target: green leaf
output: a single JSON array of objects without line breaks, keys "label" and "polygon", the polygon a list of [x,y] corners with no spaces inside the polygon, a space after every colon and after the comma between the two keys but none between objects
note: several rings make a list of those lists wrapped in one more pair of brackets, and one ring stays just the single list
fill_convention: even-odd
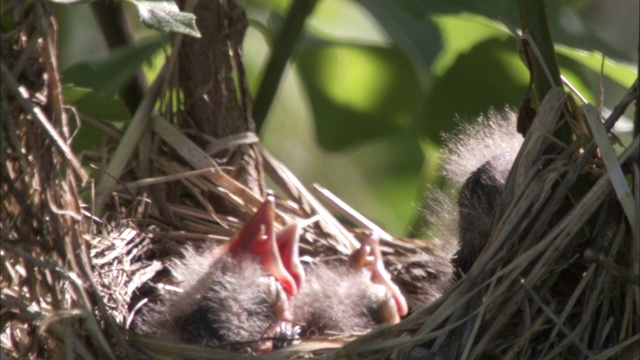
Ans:
[{"label": "green leaf", "polygon": [[396,49],[388,48],[348,45],[324,45],[302,51],[297,59],[297,65],[306,88],[312,105],[319,142],[326,149],[334,151],[363,142],[387,136],[394,132],[411,125],[417,100],[420,98],[421,90],[414,68],[406,56]]},{"label": "green leaf", "polygon": [[421,123],[422,133],[435,142],[440,142],[440,132],[452,130],[455,126],[454,118],[469,119],[486,112],[491,107],[500,110],[506,105],[517,107],[527,86],[529,78],[528,73],[515,51],[515,39],[500,40],[494,37],[475,46],[467,53],[459,54],[456,59],[436,81],[427,96],[425,113]]},{"label": "green leaf", "polygon": [[397,45],[404,51],[411,60],[418,71],[424,76],[439,52],[442,46],[442,42],[437,28],[429,18],[415,18],[401,8],[395,1],[379,0],[361,0],[357,1],[370,12],[378,21]]},{"label": "green leaf", "polygon": [[65,5],[74,5],[81,4],[90,3],[97,0],[48,0],[54,3]]},{"label": "green leaf", "polygon": [[[558,56],[558,63],[560,67],[560,72],[563,78],[583,97],[590,103],[595,104],[598,100],[596,96],[598,87],[598,82],[595,77],[589,76],[586,73],[591,71],[585,69],[579,62],[569,58]],[[565,87],[565,91],[570,91],[569,88]]]},{"label": "green leaf", "polygon": [[[82,114],[100,121],[119,122],[129,121],[131,117],[126,105],[120,100],[113,97],[98,93],[90,89],[66,85],[63,88],[63,95],[65,103],[73,106]],[[73,124],[78,124],[72,129],[76,134],[73,140],[73,148],[75,153],[79,153],[85,150],[97,150],[106,136],[104,132],[89,125],[78,119]]]},{"label": "green leaf", "polygon": [[501,109],[506,105],[517,107],[528,81],[528,72],[521,62],[516,52],[516,41],[510,33],[502,24],[478,15],[466,13],[432,15],[433,21],[437,26],[443,41],[441,50],[431,67],[433,81],[429,87],[423,102],[423,108],[418,120],[420,132],[435,144],[440,144],[441,133],[451,131],[456,125],[455,118],[467,119],[486,112],[491,107]]},{"label": "green leaf", "polygon": [[374,221],[380,226],[393,234],[407,234],[410,226],[415,222],[414,218],[416,214],[415,203],[416,198],[422,191],[423,185],[420,180],[420,175],[425,159],[416,133],[409,131],[403,131],[385,137],[375,142],[370,143],[349,155],[370,189],[375,189],[375,197],[371,192],[360,191],[359,197],[353,205],[366,216]]},{"label": "green leaf", "polygon": [[415,199],[422,191],[423,185],[420,180],[420,174],[425,159],[416,134],[409,131],[402,131],[362,145],[349,151],[341,152],[339,156],[324,156],[316,160],[320,163],[334,169],[340,169],[339,174],[322,169],[313,177],[313,181],[327,187],[348,204],[391,234],[398,235],[407,233],[416,216]]},{"label": "green leaf", "polygon": [[104,141],[106,137],[105,133],[93,127],[79,121],[80,127],[72,126],[72,130],[76,133],[73,139],[72,148],[75,154],[79,154],[86,150],[95,151],[99,151],[104,145]]},{"label": "green leaf", "polygon": [[[302,40],[313,41],[314,36],[315,37],[332,42],[344,42],[373,45],[386,45],[388,42],[388,37],[383,30],[363,7],[358,2],[350,1],[319,1],[310,17],[307,20],[305,26],[309,37]],[[272,26],[277,24],[272,22]]]},{"label": "green leaf", "polygon": [[634,67],[626,64],[616,62],[606,57],[604,63],[604,68],[602,68],[603,54],[599,52],[589,52],[571,48],[557,44],[555,48],[559,57],[564,57],[575,61],[600,75],[601,69],[604,70],[604,75],[617,83],[625,89],[630,87],[637,78],[638,74]]},{"label": "green leaf", "polygon": [[195,22],[195,15],[185,12],[181,12],[173,0],[132,0],[137,7],[139,16],[142,22],[149,27],[164,32],[176,32],[181,33],[195,37],[201,37]]},{"label": "green leaf", "polygon": [[74,106],[77,110],[86,115],[100,120],[111,121],[126,121],[130,120],[131,116],[125,104],[120,100],[110,96],[96,92],[90,89],[66,85],[63,88],[63,95],[65,103]]},{"label": "green leaf", "polygon": [[404,0],[393,0],[396,5],[416,18],[428,16],[439,13],[450,14],[462,12],[469,12],[496,19],[501,17],[506,18],[512,23],[516,23],[518,19],[517,2],[510,0],[476,1],[462,0],[434,0],[426,1]]},{"label": "green leaf", "polygon": [[89,88],[101,93],[113,95],[120,91],[136,73],[142,64],[146,61],[163,46],[162,40],[157,40],[137,46],[127,46],[114,50],[105,57],[100,59],[84,61],[71,66],[63,71],[62,75],[64,84],[72,84],[78,87]]},{"label": "green leaf", "polygon": [[513,36],[499,23],[478,15],[466,13],[452,15],[437,15],[433,16],[434,22],[436,23],[445,42],[442,50],[435,61],[432,68],[434,75],[442,75],[449,69],[460,55],[468,52],[478,44],[490,39],[508,40]]}]

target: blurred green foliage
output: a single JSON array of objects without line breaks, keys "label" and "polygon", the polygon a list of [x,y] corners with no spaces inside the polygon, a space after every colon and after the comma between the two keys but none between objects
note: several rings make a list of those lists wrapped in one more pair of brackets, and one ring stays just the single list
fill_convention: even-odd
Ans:
[{"label": "blurred green foliage", "polygon": [[296,64],[308,95],[312,102],[314,118],[324,120],[315,122],[318,140],[322,147],[330,151],[339,151],[349,147],[383,138],[411,125],[413,108],[420,98],[421,88],[412,65],[403,53],[393,48],[351,45],[325,45],[307,49],[297,57]]},{"label": "blurred green foliage", "polygon": [[[472,2],[460,0],[414,1],[363,0],[359,1],[321,0],[307,21],[298,45],[281,80],[275,99],[260,135],[266,147],[290,168],[305,184],[320,183],[395,235],[403,235],[415,231],[416,219],[425,185],[441,185],[436,175],[441,132],[453,129],[456,123],[485,112],[490,108],[517,107],[530,77],[517,52],[515,38],[498,20],[519,26],[517,1]],[[562,73],[588,101],[600,101],[600,90],[603,85],[603,107],[611,108],[637,76],[636,66],[637,54],[628,44],[638,44],[638,0],[582,0],[576,1],[548,2],[551,25]],[[140,27],[134,6],[125,6],[127,19],[137,43],[125,49],[108,52],[93,14],[87,11],[89,5],[55,6],[60,25],[60,54],[65,82],[112,97],[140,65],[149,81],[162,65],[166,36]],[[252,93],[256,93],[268,57],[292,1],[286,0],[247,0],[244,4],[251,23],[244,42],[244,60]],[[613,21],[599,13],[602,6],[621,17]],[[99,143],[80,139],[83,146]],[[600,74],[603,58],[605,53],[604,76]]]}]

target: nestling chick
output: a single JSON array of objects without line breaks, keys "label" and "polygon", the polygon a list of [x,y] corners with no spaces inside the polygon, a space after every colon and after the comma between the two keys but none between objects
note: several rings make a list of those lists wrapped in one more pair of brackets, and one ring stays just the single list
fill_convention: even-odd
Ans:
[{"label": "nestling chick", "polygon": [[351,255],[347,264],[313,264],[306,267],[307,279],[296,299],[295,315],[296,323],[301,324],[301,331],[303,336],[331,334],[350,334],[366,332],[376,325],[385,323],[396,324],[408,311],[406,301],[400,290],[392,281],[384,266],[377,237],[370,237],[363,242],[360,248]]},{"label": "nestling chick", "polygon": [[136,319],[135,328],[138,332],[169,341],[247,353],[267,352],[289,344],[299,334],[302,338],[318,334],[349,334],[363,332],[380,323],[396,323],[407,311],[406,301],[384,267],[377,238],[372,237],[364,241],[360,249],[353,253],[348,263],[340,266],[314,264],[303,269],[298,252],[299,229],[297,224],[290,224],[274,235],[274,204],[270,197],[238,233],[222,248],[197,253],[191,249],[185,250],[185,258],[172,263],[169,267],[180,292],[167,292],[162,302],[146,307]]},{"label": "nestling chick", "polygon": [[166,297],[161,303],[149,306],[138,316],[135,327],[138,332],[171,341],[248,353],[270,352],[274,347],[273,335],[295,331],[291,322],[294,299],[304,277],[301,266],[298,261],[298,238],[289,231],[275,235],[273,228],[273,199],[269,198],[242,229],[221,249],[197,253],[190,249],[186,251],[184,259],[176,261],[169,266],[180,292],[166,292]]},{"label": "nestling chick", "polygon": [[498,206],[504,190],[506,180],[523,140],[520,134],[516,133],[516,114],[506,109],[503,113],[491,112],[485,117],[481,117],[470,123],[462,125],[460,133],[445,139],[447,146],[444,156],[443,173],[450,182],[461,186],[456,208],[458,213],[457,228],[458,234],[452,234],[450,226],[440,226],[447,237],[458,239],[459,248],[452,259],[452,263],[457,270],[459,275],[467,273],[486,245],[489,238],[495,210]]}]

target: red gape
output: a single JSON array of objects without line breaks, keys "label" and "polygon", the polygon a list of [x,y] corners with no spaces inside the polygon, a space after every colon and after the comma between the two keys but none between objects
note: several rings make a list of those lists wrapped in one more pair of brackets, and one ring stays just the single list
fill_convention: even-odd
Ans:
[{"label": "red gape", "polygon": [[408,312],[408,306],[404,296],[396,284],[392,280],[384,265],[377,235],[371,235],[361,243],[361,247],[350,255],[349,259],[350,265],[356,269],[360,269],[370,277],[370,281],[374,284],[382,285],[392,297],[396,309],[390,309],[390,314],[381,314],[384,318],[384,322],[394,324],[399,322],[401,316],[405,316]]},{"label": "red gape", "polygon": [[[299,233],[299,228],[297,224],[289,224],[274,236],[274,200],[269,196],[246,223],[241,230],[230,239],[227,250],[233,257],[238,258],[250,254],[257,258],[265,270],[277,280],[288,295],[289,305],[285,310],[284,319],[290,319],[293,314],[293,308],[294,298],[297,294],[305,279],[305,272],[298,255]],[[380,314],[382,322],[394,324],[400,321],[400,317],[406,315],[408,311],[407,303],[399,288],[393,282],[383,263],[378,238],[373,235],[363,241],[360,248],[351,255],[349,261],[351,266],[356,270],[361,270],[371,284],[382,286],[392,296],[384,313]]]},{"label": "red gape", "polygon": [[299,258],[299,253],[298,249],[299,243],[299,227],[297,223],[293,223],[284,227],[283,229],[276,234],[276,241],[281,259],[283,263],[284,267],[293,279],[299,292],[305,278],[305,273]]},{"label": "red gape", "polygon": [[291,297],[295,297],[304,278],[304,272],[298,258],[298,233],[296,225],[288,226],[276,235],[274,231],[274,200],[272,196],[267,198],[252,217],[248,220],[241,230],[230,239],[226,249],[235,259],[250,254],[258,258],[265,271],[277,279],[287,294]]}]

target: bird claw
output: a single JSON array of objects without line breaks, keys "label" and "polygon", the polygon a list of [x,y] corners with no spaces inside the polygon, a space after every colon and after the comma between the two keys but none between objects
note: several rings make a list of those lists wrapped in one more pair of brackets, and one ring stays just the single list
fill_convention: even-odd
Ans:
[{"label": "bird claw", "polygon": [[283,321],[279,325],[276,331],[273,336],[273,350],[277,350],[285,348],[291,346],[299,337],[301,331],[300,327],[289,322]]}]

